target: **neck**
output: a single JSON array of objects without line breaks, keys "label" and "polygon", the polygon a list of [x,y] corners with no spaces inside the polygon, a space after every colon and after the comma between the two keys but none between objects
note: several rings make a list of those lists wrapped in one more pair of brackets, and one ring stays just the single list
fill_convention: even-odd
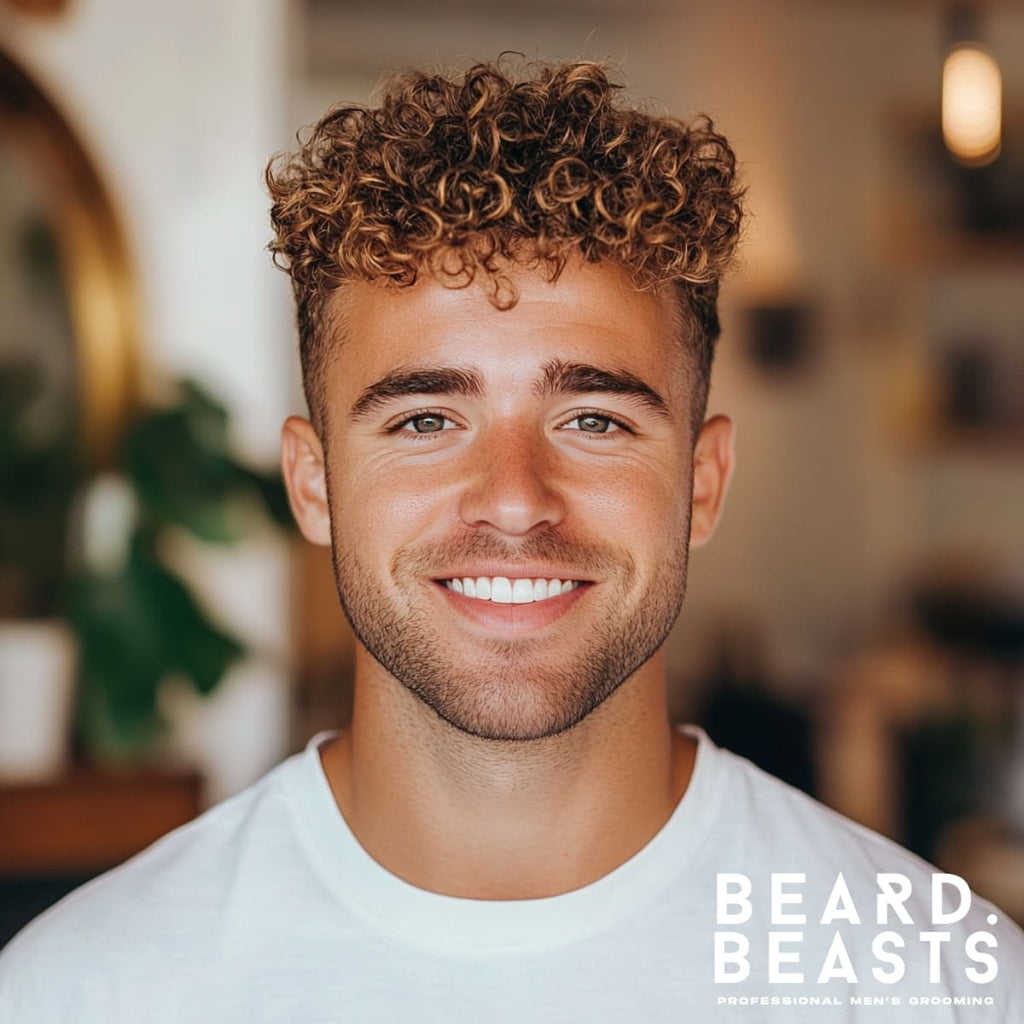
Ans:
[{"label": "neck", "polygon": [[672,729],[667,718],[663,661],[659,653],[583,721],[561,735],[537,741],[496,742],[465,735],[442,721],[360,650],[358,654],[352,726],[322,752],[323,765],[340,810],[362,847],[385,868],[415,886],[447,895],[480,899],[523,899],[557,895],[593,882],[635,855],[665,823],[689,784],[696,744]]}]

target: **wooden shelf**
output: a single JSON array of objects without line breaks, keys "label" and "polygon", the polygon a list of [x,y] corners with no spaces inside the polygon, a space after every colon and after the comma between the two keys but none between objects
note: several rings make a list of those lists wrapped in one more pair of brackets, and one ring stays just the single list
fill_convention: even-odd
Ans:
[{"label": "wooden shelf", "polygon": [[35,783],[0,783],[0,877],[7,879],[95,873],[119,864],[170,831],[194,818],[200,810],[200,777],[194,773],[102,773],[81,769],[57,780]]}]

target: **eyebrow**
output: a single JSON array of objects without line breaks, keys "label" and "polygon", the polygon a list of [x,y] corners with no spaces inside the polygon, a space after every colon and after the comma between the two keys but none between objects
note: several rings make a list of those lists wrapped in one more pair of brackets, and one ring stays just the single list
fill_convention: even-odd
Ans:
[{"label": "eyebrow", "polygon": [[570,362],[554,359],[545,364],[542,377],[534,386],[535,394],[542,398],[560,394],[585,393],[612,393],[630,397],[661,417],[671,419],[671,413],[668,403],[660,394],[638,377],[624,369],[607,369],[584,363]]},{"label": "eyebrow", "polygon": [[396,369],[363,389],[351,408],[350,419],[354,421],[363,418],[393,398],[419,394],[460,395],[465,397],[482,398],[484,394],[483,379],[479,372],[472,368],[442,367],[415,367]]},{"label": "eyebrow", "polygon": [[[389,373],[363,389],[352,406],[349,415],[351,422],[363,418],[392,399],[414,395],[456,395],[481,399],[485,394],[483,378],[477,368],[439,367],[403,367]],[[610,393],[630,397],[663,418],[672,418],[667,402],[660,394],[633,373],[620,369],[607,369],[588,364],[554,359],[543,365],[541,377],[535,382],[533,390],[538,397],[545,398],[563,394]]]}]

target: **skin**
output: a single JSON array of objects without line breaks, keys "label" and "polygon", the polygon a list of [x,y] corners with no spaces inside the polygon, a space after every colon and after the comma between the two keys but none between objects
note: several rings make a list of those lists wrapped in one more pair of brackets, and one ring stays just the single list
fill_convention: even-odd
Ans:
[{"label": "skin", "polygon": [[[692,437],[688,364],[669,295],[635,290],[617,265],[572,263],[554,284],[534,269],[506,267],[519,298],[510,310],[495,309],[482,282],[456,290],[426,275],[408,289],[354,283],[332,298],[346,327],[326,376],[327,405],[320,430],[294,416],[283,425],[282,462],[293,510],[307,540],[331,547],[342,600],[358,638],[352,726],[320,752],[339,809],[365,850],[387,869],[416,886],[448,895],[484,899],[536,898],[570,891],[600,878],[638,852],[665,823],[689,784],[695,748],[668,723],[663,642],[683,600],[688,546],[706,543],[714,530],[733,466],[732,423],[714,416]],[[453,595],[439,581],[454,575],[574,578],[583,585],[548,605],[486,605]],[[391,373],[422,367],[453,367],[475,376],[476,390],[394,395],[353,417],[360,395]],[[631,393],[543,390],[538,383],[556,360],[629,374],[663,399],[660,411]]]}]

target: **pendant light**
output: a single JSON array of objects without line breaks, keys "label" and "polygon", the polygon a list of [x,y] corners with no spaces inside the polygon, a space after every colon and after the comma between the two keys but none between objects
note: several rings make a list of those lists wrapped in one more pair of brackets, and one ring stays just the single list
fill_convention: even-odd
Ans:
[{"label": "pendant light", "polygon": [[949,35],[952,41],[943,64],[942,87],[942,129],[944,142],[951,155],[960,163],[971,166],[982,166],[990,163],[998,157],[1001,148],[1002,112],[1002,78],[999,66],[992,53],[979,42],[977,21],[971,9],[955,8],[949,18]]}]

